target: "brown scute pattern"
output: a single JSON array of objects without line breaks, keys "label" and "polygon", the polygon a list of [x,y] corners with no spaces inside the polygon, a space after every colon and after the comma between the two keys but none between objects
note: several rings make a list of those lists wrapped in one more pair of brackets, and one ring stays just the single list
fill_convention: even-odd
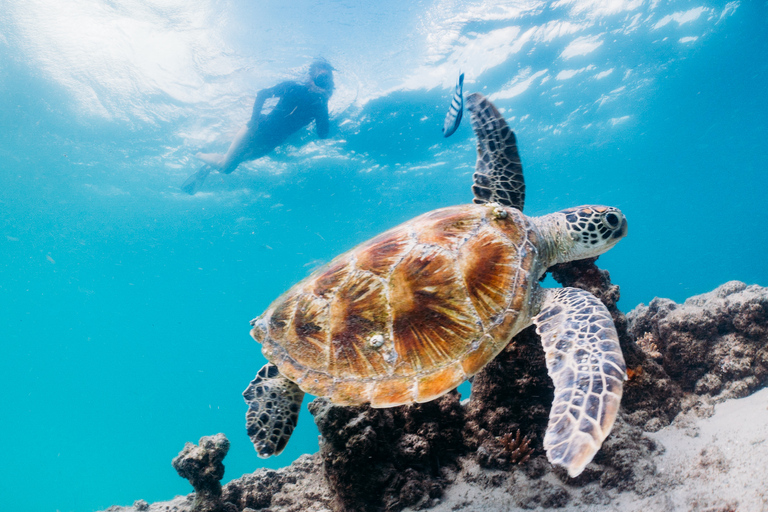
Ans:
[{"label": "brown scute pattern", "polygon": [[281,367],[283,361],[287,356],[287,355],[281,345],[272,337],[267,337],[262,344],[262,354],[271,362],[280,367]]},{"label": "brown scute pattern", "polygon": [[266,357],[305,391],[344,404],[370,403],[375,407],[388,407],[439,397],[479,370],[498,353],[519,327],[521,314],[527,314],[532,235],[527,221],[517,210],[496,205],[465,205],[433,211],[384,233],[341,256],[284,294],[253,325]]},{"label": "brown scute pattern", "polygon": [[387,324],[389,318],[387,300],[381,280],[368,273],[358,271],[353,274],[350,279],[339,288],[330,309],[331,319],[330,348],[327,367],[330,374],[339,377],[373,378],[387,373],[387,366],[381,352],[373,347],[369,340],[376,335],[389,336]]},{"label": "brown scute pattern", "polygon": [[292,325],[293,336],[295,336],[297,343],[284,347],[290,356],[300,364],[308,366],[327,359],[328,333],[328,312],[329,306],[328,301],[309,294],[303,294],[298,298],[295,316]]},{"label": "brown scute pattern", "polygon": [[259,343],[263,343],[267,337],[267,327],[264,318],[268,316],[268,312],[263,315],[251,321],[251,325],[253,326],[250,333],[253,339]]},{"label": "brown scute pattern", "polygon": [[330,398],[335,404],[349,406],[361,405],[370,401],[370,396],[374,386],[374,383],[370,381],[354,380],[346,380],[335,384],[333,391]]},{"label": "brown scute pattern", "polygon": [[516,292],[512,297],[512,301],[509,307],[512,311],[520,312],[525,310],[528,305],[527,300],[530,294],[529,286],[530,287],[529,275],[523,271],[518,271],[518,278],[516,281]]},{"label": "brown scute pattern", "polygon": [[[517,324],[524,307],[526,294],[520,297],[521,293],[512,294],[512,301],[504,313],[493,319],[493,323],[488,327],[487,332],[492,337],[494,345],[502,347],[507,344],[513,334],[518,331]],[[527,292],[527,285],[526,276],[519,272],[520,278],[516,280],[517,289],[522,291]]]},{"label": "brown scute pattern", "polygon": [[422,217],[420,222],[414,222],[413,231],[418,234],[417,239],[419,243],[437,245],[450,250],[455,250],[469,236],[479,228],[483,219],[483,210],[468,212],[464,210],[459,210],[451,215],[428,214]]},{"label": "brown scute pattern", "polygon": [[351,271],[351,267],[349,259],[342,256],[331,262],[325,269],[321,269],[315,274],[309,278],[311,283],[312,278],[315,277],[314,282],[314,287],[313,291],[316,296],[325,298],[329,298],[337,288],[347,277]]},{"label": "brown scute pattern", "polygon": [[389,378],[375,383],[373,394],[371,400],[371,406],[375,408],[380,408],[391,407],[413,403],[415,392],[415,380],[411,378]]},{"label": "brown scute pattern", "polygon": [[407,250],[414,242],[409,234],[409,230],[403,227],[399,227],[382,234],[355,250],[357,261],[357,268],[361,270],[365,270],[381,277],[388,275],[392,268]]},{"label": "brown scute pattern", "polygon": [[307,372],[307,368],[285,353],[283,353],[283,357],[275,359],[279,368],[282,375],[294,382],[301,382],[304,378]]},{"label": "brown scute pattern", "polygon": [[455,363],[440,370],[422,377],[418,381],[415,401],[421,403],[433,400],[462,383],[467,377],[460,362]]},{"label": "brown scute pattern", "polygon": [[531,281],[531,274],[540,275],[540,270],[536,267],[538,262],[536,258],[539,253],[531,243],[525,243],[521,248],[518,255],[519,259],[519,265],[514,288],[515,292],[512,296],[512,300],[509,306],[510,310],[518,312],[524,311],[528,311]]},{"label": "brown scute pattern", "polygon": [[290,290],[283,299],[279,299],[274,303],[275,307],[270,316],[268,322],[269,334],[272,339],[282,339],[289,335],[290,325],[293,319],[298,298],[298,294],[294,290]]},{"label": "brown scute pattern", "polygon": [[498,346],[492,336],[486,335],[473,343],[476,348],[472,349],[461,361],[462,368],[467,377],[471,377],[486,365],[489,361],[493,359],[501,349]]},{"label": "brown scute pattern", "polygon": [[477,153],[476,170],[473,176],[474,184],[472,189],[475,196],[474,203],[493,202],[523,210],[525,197],[525,186],[520,158],[517,148],[515,135],[494,105],[481,94],[475,93],[468,96],[466,106],[470,114],[471,123],[477,138]]},{"label": "brown scute pattern", "polygon": [[391,289],[390,293],[395,343],[395,349],[404,363],[408,375],[438,368],[458,359],[466,352],[468,340],[478,337],[482,334],[477,324],[477,320],[467,306],[465,289],[453,263],[453,258],[445,252],[419,246],[405,257],[393,272],[390,282]]},{"label": "brown scute pattern", "polygon": [[519,248],[526,239],[535,243],[535,236],[529,225],[530,223],[524,215],[518,210],[511,208],[504,208],[503,211],[507,216],[504,218],[495,218],[488,224],[493,228],[503,235],[510,243]]},{"label": "brown scute pattern", "polygon": [[507,242],[489,227],[484,227],[459,250],[459,262],[470,299],[482,322],[487,325],[491,324],[507,308],[513,288],[519,263],[517,259],[517,248]]},{"label": "brown scute pattern", "polygon": [[310,370],[307,372],[299,383],[302,389],[307,392],[317,396],[331,396],[334,388],[333,378],[325,372]]}]

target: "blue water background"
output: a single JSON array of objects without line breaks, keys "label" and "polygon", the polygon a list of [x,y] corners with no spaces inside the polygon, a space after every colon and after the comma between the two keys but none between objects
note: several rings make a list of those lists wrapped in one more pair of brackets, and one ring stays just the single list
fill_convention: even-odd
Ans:
[{"label": "blue water background", "polygon": [[[186,442],[223,431],[231,441],[225,481],[262,467],[280,467],[317,448],[317,433],[307,410],[282,457],[259,460],[245,433],[242,391],[264,361],[247,325],[277,296],[322,263],[387,228],[434,208],[468,202],[475,153],[468,119],[449,140],[439,132],[459,69],[466,73],[465,91],[491,94],[517,133],[528,186],[526,214],[537,215],[579,204],[600,203],[621,207],[629,219],[629,236],[598,262],[621,287],[623,311],[659,296],[681,301],[732,279],[768,286],[768,176],[768,8],[764,1],[577,2],[301,2],[286,10],[274,2],[56,2],[9,0],[0,16],[0,265],[0,434],[4,445],[0,484],[4,511],[90,511],[142,499],[156,501],[192,491],[169,464]],[[196,167],[195,151],[223,151],[237,128],[247,120],[255,92],[286,78],[301,78],[309,61],[322,54],[338,68],[331,140],[317,143],[311,130],[294,136],[287,147],[226,177],[212,175],[202,193],[190,198],[177,188]],[[528,30],[550,27],[552,36],[522,40]]]}]

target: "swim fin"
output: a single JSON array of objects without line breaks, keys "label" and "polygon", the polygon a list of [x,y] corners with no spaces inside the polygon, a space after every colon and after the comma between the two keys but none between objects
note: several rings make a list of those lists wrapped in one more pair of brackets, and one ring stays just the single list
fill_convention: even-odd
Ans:
[{"label": "swim fin", "polygon": [[197,172],[192,175],[182,184],[181,189],[188,194],[193,195],[199,190],[207,177],[213,169],[209,164],[204,164]]}]

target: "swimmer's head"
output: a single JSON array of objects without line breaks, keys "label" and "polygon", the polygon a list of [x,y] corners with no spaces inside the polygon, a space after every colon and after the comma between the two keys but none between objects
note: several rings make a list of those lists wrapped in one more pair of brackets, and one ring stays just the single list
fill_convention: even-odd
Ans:
[{"label": "swimmer's head", "polygon": [[325,59],[319,58],[313,61],[309,69],[309,77],[313,84],[319,88],[329,92],[333,91],[334,87],[333,77],[332,73],[334,69]]},{"label": "swimmer's head", "polygon": [[314,84],[323,89],[329,90],[334,88],[333,78],[330,72],[322,72],[314,76],[313,80]]},{"label": "swimmer's head", "polygon": [[323,58],[315,58],[311,64],[309,70],[310,75],[313,75],[322,72],[332,73],[335,69],[328,61]]}]

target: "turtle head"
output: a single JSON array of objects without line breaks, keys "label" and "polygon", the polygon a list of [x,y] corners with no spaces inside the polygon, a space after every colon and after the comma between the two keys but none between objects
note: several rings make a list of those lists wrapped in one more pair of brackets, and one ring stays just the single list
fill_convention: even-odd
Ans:
[{"label": "turtle head", "polygon": [[617,208],[598,205],[586,205],[570,208],[542,218],[548,220],[545,224],[552,224],[553,258],[553,263],[561,263],[598,256],[611,248],[627,234],[627,220],[621,211]]}]

